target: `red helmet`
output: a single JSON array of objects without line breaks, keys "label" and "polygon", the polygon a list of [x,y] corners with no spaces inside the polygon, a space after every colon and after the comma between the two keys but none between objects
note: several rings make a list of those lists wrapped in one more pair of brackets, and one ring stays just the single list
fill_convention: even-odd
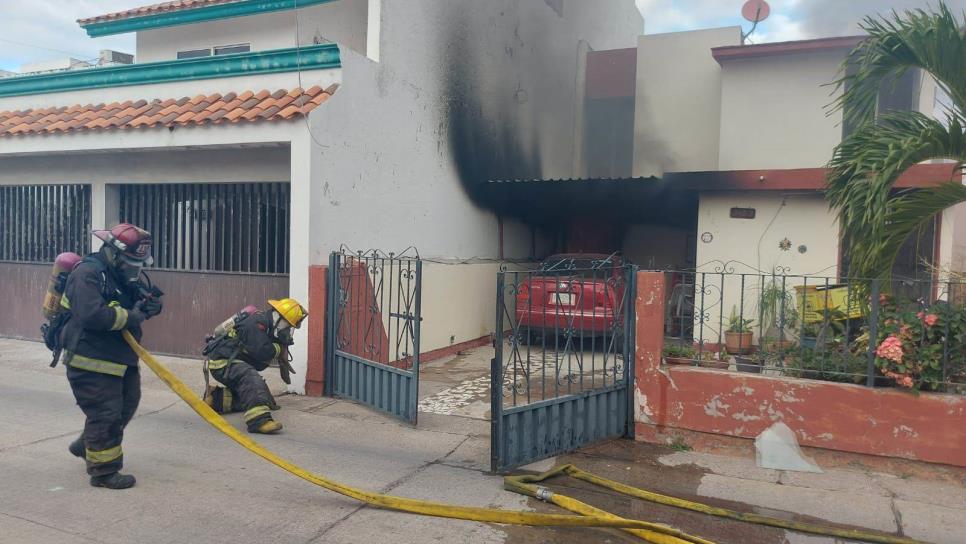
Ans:
[{"label": "red helmet", "polygon": [[118,251],[121,258],[130,264],[141,266],[154,264],[151,254],[152,238],[149,232],[132,224],[122,223],[109,230],[94,230],[92,234]]}]

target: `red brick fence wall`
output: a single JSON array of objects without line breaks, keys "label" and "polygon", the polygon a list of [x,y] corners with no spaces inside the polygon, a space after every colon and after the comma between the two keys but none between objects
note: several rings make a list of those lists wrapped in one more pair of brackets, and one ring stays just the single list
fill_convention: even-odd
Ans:
[{"label": "red brick fence wall", "polygon": [[636,433],[639,440],[658,441],[678,430],[752,439],[775,422],[782,421],[795,431],[802,445],[851,452],[966,466],[966,397],[929,393],[918,395],[893,389],[875,389],[861,386],[803,379],[762,376],[699,368],[661,365],[664,331],[665,275],[660,272],[641,272],[638,277],[637,314],[637,348],[635,398]]}]

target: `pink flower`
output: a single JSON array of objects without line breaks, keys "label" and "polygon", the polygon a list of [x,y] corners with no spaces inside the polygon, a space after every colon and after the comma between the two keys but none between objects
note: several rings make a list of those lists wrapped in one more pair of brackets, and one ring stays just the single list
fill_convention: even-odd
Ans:
[{"label": "pink flower", "polygon": [[939,317],[935,314],[927,314],[923,319],[926,325],[931,327],[935,325],[938,321]]},{"label": "pink flower", "polygon": [[897,363],[901,363],[903,355],[902,344],[901,340],[894,336],[889,336],[879,345],[876,351],[876,355],[881,358],[889,360]]}]

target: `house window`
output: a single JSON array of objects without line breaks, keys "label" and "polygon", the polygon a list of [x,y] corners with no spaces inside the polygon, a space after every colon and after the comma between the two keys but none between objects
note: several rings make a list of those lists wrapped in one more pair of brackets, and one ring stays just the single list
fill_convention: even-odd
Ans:
[{"label": "house window", "polygon": [[140,226],[153,233],[155,268],[171,270],[206,271],[263,274],[287,274],[289,270],[290,186],[286,183],[204,183],[200,184],[137,184],[120,186],[120,219]]},{"label": "house window", "polygon": [[250,44],[238,44],[232,45],[218,46],[214,47],[214,55],[223,55],[239,53],[243,53],[250,52],[251,48]]},{"label": "house window", "polygon": [[206,48],[207,49],[196,49],[192,50],[180,51],[177,54],[177,59],[188,59],[195,58],[206,57],[211,55],[211,50]]},{"label": "house window", "polygon": [[60,252],[70,251],[83,254],[90,252],[91,208],[91,189],[89,185],[30,185],[0,186],[0,261],[28,263],[51,263]]}]

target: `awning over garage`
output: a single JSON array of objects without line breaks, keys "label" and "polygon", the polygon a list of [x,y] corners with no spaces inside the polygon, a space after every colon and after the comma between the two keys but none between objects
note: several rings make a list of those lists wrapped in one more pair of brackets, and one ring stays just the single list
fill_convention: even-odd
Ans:
[{"label": "awning over garage", "polygon": [[488,204],[497,212],[533,224],[553,223],[573,218],[599,217],[626,223],[639,223],[686,227],[693,226],[697,211],[698,193],[663,179],[651,178],[594,178],[572,179],[494,180],[485,184],[482,193]]}]

